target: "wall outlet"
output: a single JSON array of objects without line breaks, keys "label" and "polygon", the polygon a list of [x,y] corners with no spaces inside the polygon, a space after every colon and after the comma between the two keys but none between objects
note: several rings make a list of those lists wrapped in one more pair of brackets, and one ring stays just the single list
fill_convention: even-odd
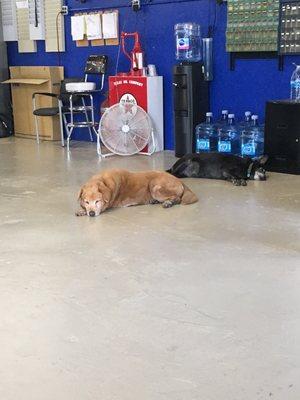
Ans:
[{"label": "wall outlet", "polygon": [[66,6],[62,6],[61,10],[61,14],[64,15],[68,15],[69,9],[68,11],[68,6],[64,5]]}]

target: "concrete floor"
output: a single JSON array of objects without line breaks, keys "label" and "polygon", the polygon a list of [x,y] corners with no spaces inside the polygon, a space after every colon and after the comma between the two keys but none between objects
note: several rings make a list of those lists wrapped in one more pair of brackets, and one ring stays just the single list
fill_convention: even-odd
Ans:
[{"label": "concrete floor", "polygon": [[73,142],[70,158],[58,144],[42,143],[39,148],[32,140],[0,139],[0,400],[252,400],[257,399],[300,400],[300,388],[300,176],[272,174],[267,182],[252,182],[246,187],[235,187],[223,181],[187,180],[189,184],[200,197],[199,203],[191,206],[179,206],[166,210],[157,205],[114,210],[94,219],[75,217],[76,195],[81,184],[92,174],[105,167],[123,167],[134,170],[167,168],[175,158],[170,151],[150,157],[112,158],[99,163],[94,144]]}]

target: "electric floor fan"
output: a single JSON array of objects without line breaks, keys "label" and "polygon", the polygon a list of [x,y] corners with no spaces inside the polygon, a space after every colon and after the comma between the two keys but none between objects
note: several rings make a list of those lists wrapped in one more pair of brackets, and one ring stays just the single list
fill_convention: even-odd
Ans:
[{"label": "electric floor fan", "polygon": [[109,153],[101,153],[102,157],[106,157],[114,154],[122,156],[128,156],[140,153],[141,154],[152,155],[155,149],[155,145],[153,128],[151,120],[148,114],[138,105],[123,105],[119,103],[107,109],[100,120],[99,129],[99,135],[103,144],[109,151]]}]

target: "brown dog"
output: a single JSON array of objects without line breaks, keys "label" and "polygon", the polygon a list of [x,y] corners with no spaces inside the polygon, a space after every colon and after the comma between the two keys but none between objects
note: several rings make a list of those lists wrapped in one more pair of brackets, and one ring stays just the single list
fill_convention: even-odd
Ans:
[{"label": "brown dog", "polygon": [[80,189],[79,198],[81,208],[75,215],[80,216],[87,215],[93,217],[100,215],[101,213],[110,208],[161,203],[165,209],[177,204],[191,204],[198,201],[196,195],[184,184],[177,178],[165,172],[154,171],[133,173],[125,170],[108,170],[94,176]]}]

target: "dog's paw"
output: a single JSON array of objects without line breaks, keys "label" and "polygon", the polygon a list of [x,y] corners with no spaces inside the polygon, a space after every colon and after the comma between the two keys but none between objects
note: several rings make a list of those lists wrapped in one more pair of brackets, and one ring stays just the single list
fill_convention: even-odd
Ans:
[{"label": "dog's paw", "polygon": [[241,185],[243,186],[247,186],[247,181],[245,179],[241,179]]},{"label": "dog's paw", "polygon": [[151,199],[149,203],[149,204],[154,205],[161,203],[158,201],[159,200]]},{"label": "dog's paw", "polygon": [[241,186],[241,180],[239,179],[234,178],[233,180],[232,178],[232,182],[234,186]]},{"label": "dog's paw", "polygon": [[75,212],[75,216],[79,217],[80,216],[86,216],[87,214],[85,210],[81,209]]},{"label": "dog's paw", "polygon": [[163,208],[169,208],[173,206],[174,204],[174,202],[170,200],[167,200],[162,203]]}]

